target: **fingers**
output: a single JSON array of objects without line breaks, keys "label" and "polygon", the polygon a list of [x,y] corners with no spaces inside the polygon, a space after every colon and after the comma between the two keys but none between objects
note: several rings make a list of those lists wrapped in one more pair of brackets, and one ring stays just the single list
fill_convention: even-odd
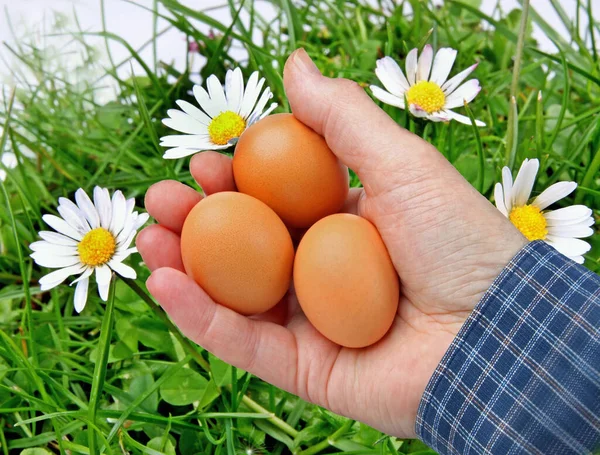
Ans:
[{"label": "fingers", "polygon": [[180,237],[173,232],[159,225],[150,225],[141,231],[136,238],[136,245],[145,263],[151,271],[155,270],[162,267],[169,267],[180,271],[184,271],[180,250]]},{"label": "fingers", "polygon": [[190,210],[201,200],[202,196],[195,190],[181,183],[171,180],[166,180],[155,184],[150,187],[146,194],[145,201],[145,206],[149,214],[154,218],[164,227],[178,234],[180,233],[184,222]]},{"label": "fingers", "polygon": [[[357,173],[368,194],[388,191],[390,185],[399,185],[397,179],[410,174],[414,171],[424,172],[428,167],[428,161],[439,161],[441,156],[432,146],[417,136],[400,127],[382,110],[374,103],[360,86],[354,82],[344,79],[332,79],[322,76],[319,71],[303,49],[299,49],[290,56],[284,68],[284,84],[294,115],[301,121],[323,136],[332,150],[341,161]],[[396,178],[385,178],[392,175]]]},{"label": "fingers", "polygon": [[294,393],[294,379],[296,375],[297,351],[294,337],[290,331],[279,325],[264,321],[252,320],[216,303],[188,276],[172,268],[161,268],[154,271],[147,282],[147,287],[174,322],[186,336],[228,363],[250,372],[275,385]]},{"label": "fingers", "polygon": [[218,152],[208,151],[193,156],[190,163],[190,170],[193,177],[202,188],[206,195],[224,191],[236,191],[231,158]]}]

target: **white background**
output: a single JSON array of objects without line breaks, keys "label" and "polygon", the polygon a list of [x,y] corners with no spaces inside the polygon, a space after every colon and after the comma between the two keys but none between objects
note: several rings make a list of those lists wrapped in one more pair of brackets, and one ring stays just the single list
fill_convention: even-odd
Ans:
[{"label": "white background", "polygon": [[[24,36],[38,43],[55,44],[59,50],[66,37],[45,37],[44,26],[47,34],[57,12],[72,18],[75,10],[82,29],[87,32],[97,32],[101,30],[100,0],[0,0],[4,14],[0,13],[0,41],[14,46],[15,36]],[[128,41],[136,49],[152,36],[152,17],[151,13],[123,0],[105,0],[107,29]],[[179,68],[184,68],[186,48],[184,35],[176,30],[171,30],[160,38],[157,51],[158,59],[172,63]],[[558,31],[566,35],[566,31],[552,7],[549,0],[531,0],[531,6]],[[10,76],[8,68],[14,64],[14,57],[3,44],[0,50],[0,82],[12,85],[15,77]],[[185,4],[195,9],[205,9],[225,4],[227,0],[180,0]],[[112,42],[110,46],[115,61],[119,62],[129,55],[126,49],[118,43]],[[210,15],[228,24],[231,20],[227,7],[210,11]],[[258,8],[266,16],[272,16],[272,7],[265,0],[255,0]],[[566,12],[571,15],[575,14],[576,0],[559,0]],[[553,44],[537,31],[536,36],[542,48],[553,52]],[[501,8],[506,12],[520,5],[517,0],[500,0]],[[497,0],[483,0],[483,10],[488,14],[492,14]],[[98,38],[85,38],[103,52],[106,59],[103,41]],[[152,61],[152,50],[149,46],[141,55],[148,62]],[[595,17],[600,17],[600,1],[592,0],[596,5]],[[136,0],[140,5],[152,6],[152,0]],[[159,20],[159,31],[169,24],[165,20]],[[125,65],[120,71],[130,71],[129,65]],[[137,65],[133,67],[136,72],[142,71]],[[10,32],[13,28],[15,35]]]}]

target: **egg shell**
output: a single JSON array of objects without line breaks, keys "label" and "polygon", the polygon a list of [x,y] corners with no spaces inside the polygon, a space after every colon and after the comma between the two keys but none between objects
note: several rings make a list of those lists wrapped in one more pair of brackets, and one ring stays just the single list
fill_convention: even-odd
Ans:
[{"label": "egg shell", "polygon": [[399,299],[399,279],[382,239],[373,224],[361,217],[349,214],[335,214],[322,219],[313,225],[303,237],[298,247],[294,264],[294,286],[299,303],[310,322],[319,332],[332,341],[342,346],[356,348],[368,346],[378,341],[386,334],[393,322],[397,311]]},{"label": "egg shell", "polygon": [[185,220],[181,235],[181,252],[185,270],[216,302],[243,314],[254,314],[266,311],[278,303],[288,290],[292,274],[294,248],[287,228],[274,211],[262,202],[250,196],[235,192],[221,192],[209,196],[200,201],[190,212]]},{"label": "egg shell", "polygon": [[298,228],[306,228],[325,216],[338,212],[343,205],[349,191],[348,180],[348,170],[330,150],[324,138],[299,121],[291,114],[275,114],[267,117],[249,127],[242,135],[238,141],[233,159],[233,173],[238,190],[261,200],[274,210],[289,227]]}]

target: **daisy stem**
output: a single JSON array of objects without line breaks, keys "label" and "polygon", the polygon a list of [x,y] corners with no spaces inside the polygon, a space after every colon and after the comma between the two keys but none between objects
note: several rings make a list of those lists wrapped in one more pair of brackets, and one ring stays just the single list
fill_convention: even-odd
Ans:
[{"label": "daisy stem", "polygon": [[[121,279],[128,286],[150,307],[153,312],[160,320],[164,322],[168,329],[177,339],[185,350],[198,364],[203,369],[210,374],[211,369],[209,364],[195,347],[179,330],[171,321],[167,315],[142,288],[135,280],[120,277]],[[274,414],[246,395],[243,395],[241,401],[245,405],[252,410],[258,413],[272,415],[267,420],[272,424],[289,435],[294,438],[298,435],[298,431]],[[227,387],[230,391],[232,387]]]},{"label": "daisy stem", "polygon": [[102,322],[99,340],[97,350],[88,409],[88,418],[89,422],[88,429],[88,445],[90,454],[96,454],[96,414],[99,400],[104,384],[106,373],[113,328],[114,305],[115,289],[115,279],[112,275],[105,312]]}]

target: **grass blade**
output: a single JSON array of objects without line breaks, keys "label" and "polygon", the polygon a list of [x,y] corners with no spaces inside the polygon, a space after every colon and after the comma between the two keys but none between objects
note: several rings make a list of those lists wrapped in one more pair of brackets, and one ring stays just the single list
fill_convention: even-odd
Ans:
[{"label": "grass blade", "polygon": [[561,50],[560,53],[562,63],[564,83],[563,92],[561,107],[557,120],[555,127],[549,140],[546,145],[545,152],[549,153],[558,135],[561,130],[562,123],[567,109],[570,86],[568,70],[567,63],[563,52]]},{"label": "grass blade", "polygon": [[136,78],[133,72],[133,67],[131,67],[131,78],[135,91],[140,114],[145,125],[153,145],[158,154],[159,157],[162,157],[163,153],[156,131],[152,123],[150,114],[146,105],[143,94],[140,88]]},{"label": "grass blade", "polygon": [[479,166],[477,182],[477,190],[481,193],[483,193],[484,186],[485,168],[485,163],[484,152],[478,126],[476,125],[476,121],[472,112],[469,107],[467,102],[464,102],[464,106],[467,114],[470,120],[471,120],[471,124],[476,141],[476,146]]},{"label": "grass blade", "polygon": [[[18,232],[16,222],[9,195],[3,182],[0,179],[0,186],[5,199],[6,206],[8,212],[16,246],[20,272],[23,283],[23,288],[25,296],[26,310],[26,331],[29,342],[26,346],[33,360],[34,366],[38,366],[37,350],[33,338],[33,320],[32,306],[28,275],[26,268]],[[0,153],[5,149],[10,129],[9,122],[11,118],[13,109],[16,91],[14,89],[10,97],[3,132],[0,141]]]},{"label": "grass blade", "polygon": [[518,111],[515,97],[512,97],[510,103],[509,118],[506,136],[506,150],[505,163],[511,170],[515,161],[517,148],[518,130],[519,129],[518,122]]},{"label": "grass blade", "polygon": [[[581,182],[581,186],[588,188],[592,186],[595,178],[599,175],[600,171],[600,147],[596,152]],[[583,193],[579,192],[575,199],[575,203],[578,204],[582,202],[584,195]]]},{"label": "grass blade", "polygon": [[537,157],[541,162],[544,149],[543,145],[544,131],[544,123],[543,102],[542,91],[539,91],[538,94],[536,106],[536,132],[535,137]]}]

